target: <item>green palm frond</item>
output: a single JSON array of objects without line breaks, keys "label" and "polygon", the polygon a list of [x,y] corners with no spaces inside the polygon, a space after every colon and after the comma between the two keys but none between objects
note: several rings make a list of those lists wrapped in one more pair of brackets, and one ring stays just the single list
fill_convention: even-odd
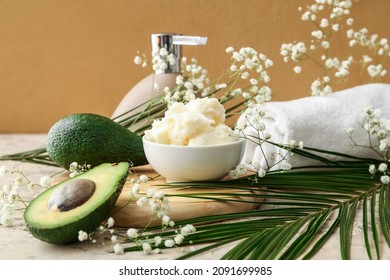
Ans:
[{"label": "green palm frond", "polygon": [[[340,256],[344,259],[352,258],[351,249],[352,234],[356,211],[363,211],[362,220],[364,238],[368,259],[380,258],[379,241],[379,231],[381,231],[390,248],[390,197],[389,186],[380,184],[378,176],[371,175],[368,171],[368,165],[365,161],[357,162],[338,162],[331,166],[320,166],[307,169],[295,169],[287,171],[272,171],[263,178],[248,176],[240,179],[218,182],[176,183],[164,185],[166,188],[175,187],[199,189],[198,193],[177,193],[173,195],[218,201],[250,203],[246,197],[265,199],[258,203],[255,211],[199,217],[178,222],[178,226],[193,224],[197,229],[183,245],[197,245],[201,248],[178,258],[185,259],[215,248],[228,244],[236,244],[221,259],[311,259],[338,229],[340,244]],[[221,188],[231,190],[227,193],[209,194],[204,189]],[[162,234],[167,238],[174,236],[176,232],[167,230]],[[155,227],[146,230],[153,236]],[[138,250],[135,246],[125,249],[129,251]],[[375,256],[371,251],[371,244],[374,244]],[[248,191],[247,196],[243,196],[242,190]]]}]

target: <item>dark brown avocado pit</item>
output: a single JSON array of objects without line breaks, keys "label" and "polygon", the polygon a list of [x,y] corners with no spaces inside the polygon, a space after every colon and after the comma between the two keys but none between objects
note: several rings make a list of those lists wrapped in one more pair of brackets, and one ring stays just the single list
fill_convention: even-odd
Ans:
[{"label": "dark brown avocado pit", "polygon": [[74,179],[76,180],[71,180],[54,191],[51,195],[48,201],[48,209],[63,212],[71,210],[83,204],[92,196],[96,189],[94,181],[87,179]]}]

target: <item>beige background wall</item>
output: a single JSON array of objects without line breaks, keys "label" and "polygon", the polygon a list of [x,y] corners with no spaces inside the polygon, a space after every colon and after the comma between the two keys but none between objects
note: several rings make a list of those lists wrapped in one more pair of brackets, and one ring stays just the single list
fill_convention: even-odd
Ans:
[{"label": "beige background wall", "polygon": [[[184,48],[184,56],[197,57],[200,64],[210,71],[210,76],[216,78],[230,63],[224,49],[229,46],[239,47],[250,46],[268,55],[275,63],[271,75],[274,100],[287,100],[309,95],[310,82],[316,77],[315,68],[309,65],[299,77],[293,73],[291,64],[284,64],[279,53],[280,45],[285,42],[307,39],[313,27],[301,21],[297,8],[313,1],[306,0],[163,0],[0,0],[0,132],[46,132],[56,120],[68,114],[80,112],[91,112],[110,116],[128,90],[150,72],[133,64],[133,58],[138,50],[150,53],[150,33],[176,32],[188,35],[200,35],[209,37],[208,46]],[[356,28],[367,27],[369,31],[390,38],[390,0],[355,0],[352,10]],[[364,82],[353,78],[345,87]],[[342,54],[346,52],[341,43],[336,51]],[[383,81],[390,82],[390,74]]]}]

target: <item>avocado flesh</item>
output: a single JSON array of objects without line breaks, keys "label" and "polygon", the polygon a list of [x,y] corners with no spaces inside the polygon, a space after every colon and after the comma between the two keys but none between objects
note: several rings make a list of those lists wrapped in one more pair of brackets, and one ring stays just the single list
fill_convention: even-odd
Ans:
[{"label": "avocado flesh", "polygon": [[[48,189],[36,197],[28,206],[24,214],[25,221],[28,228],[32,235],[41,240],[49,243],[60,244],[71,243],[78,240],[78,232],[82,230],[89,233],[95,230],[102,222],[108,218],[120,194],[128,175],[129,163],[123,162],[118,164],[110,164],[108,163],[102,164],[86,172],[62,182]],[[68,211],[53,210],[48,208],[48,202],[53,191],[70,181],[76,179],[88,179],[95,182],[96,189],[92,196],[83,204]]]},{"label": "avocado flesh", "polygon": [[113,162],[131,162],[133,166],[138,166],[147,164],[147,160],[143,149],[142,138],[118,123],[106,117],[100,115],[84,113],[70,115],[63,118],[58,121],[50,128],[46,141],[46,148],[49,156],[54,162],[68,170],[71,163],[76,162],[79,164],[88,164],[92,166],[96,166],[102,163]]}]

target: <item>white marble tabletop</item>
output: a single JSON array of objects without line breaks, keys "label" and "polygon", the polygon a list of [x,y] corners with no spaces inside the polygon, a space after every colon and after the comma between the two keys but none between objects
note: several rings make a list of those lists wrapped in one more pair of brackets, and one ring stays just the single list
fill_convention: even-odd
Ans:
[{"label": "white marble tabletop", "polygon": [[[68,259],[72,260],[79,259],[87,260],[102,259],[121,260],[136,259],[174,259],[182,255],[181,248],[164,249],[162,253],[145,256],[142,252],[132,252],[119,255],[111,253],[112,245],[107,241],[105,246],[100,243],[81,242],[69,245],[53,245],[47,244],[33,237],[26,228],[22,215],[16,218],[13,226],[9,227],[0,226],[0,259],[18,260],[22,259],[25,260],[34,259],[45,260],[54,259],[61,260]],[[0,155],[10,154],[36,148],[43,147],[46,136],[45,134],[0,134]],[[15,161],[0,161],[0,166],[4,165],[9,169],[16,167],[22,169],[27,176],[32,180],[38,181],[42,176],[52,174],[61,170],[59,168]],[[333,260],[340,260],[339,237],[337,231],[331,238],[312,259]],[[361,225],[357,223],[354,227],[352,242],[351,254],[353,259],[367,259],[362,230]],[[208,260],[209,259],[219,259],[232,245],[209,251],[195,257],[194,259]],[[382,259],[390,259],[390,251],[382,236],[380,246]],[[0,178],[0,185],[9,184],[6,177]],[[361,217],[361,213],[357,213],[357,218]]]}]

